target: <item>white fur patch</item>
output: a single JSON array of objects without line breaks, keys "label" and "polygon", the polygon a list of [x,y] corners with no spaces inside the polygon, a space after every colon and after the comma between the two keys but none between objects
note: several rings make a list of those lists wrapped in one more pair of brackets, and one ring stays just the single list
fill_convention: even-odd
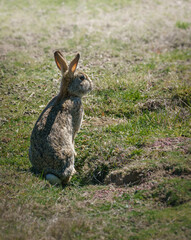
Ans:
[{"label": "white fur patch", "polygon": [[49,184],[56,185],[60,185],[61,184],[61,180],[56,176],[52,174],[47,174],[46,176],[46,180],[47,180],[51,183]]}]

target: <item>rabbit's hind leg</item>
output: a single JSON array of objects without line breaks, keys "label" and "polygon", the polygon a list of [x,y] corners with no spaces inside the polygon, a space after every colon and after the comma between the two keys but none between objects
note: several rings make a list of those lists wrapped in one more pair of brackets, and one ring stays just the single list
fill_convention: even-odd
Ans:
[{"label": "rabbit's hind leg", "polygon": [[47,174],[46,174],[45,178],[47,179],[45,180],[48,180],[50,184],[55,185],[61,185],[62,182],[61,181],[58,177],[53,174],[49,174],[51,173]]}]

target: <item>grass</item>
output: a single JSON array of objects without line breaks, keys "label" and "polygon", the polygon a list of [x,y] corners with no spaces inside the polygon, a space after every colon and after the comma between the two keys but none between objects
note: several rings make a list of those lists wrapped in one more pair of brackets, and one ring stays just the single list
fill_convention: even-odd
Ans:
[{"label": "grass", "polygon": [[[191,107],[190,36],[190,6],[188,1],[181,1],[181,9],[176,1],[149,1],[149,3],[140,1],[97,1],[93,0],[83,1],[30,1],[16,0],[13,5],[10,1],[1,1],[0,23],[1,21],[0,36],[1,119],[0,200],[0,239],[166,239],[190,239],[191,235],[190,227],[191,171],[191,140],[190,111]],[[40,175],[31,174],[28,153],[31,131],[40,113],[53,96],[57,94],[59,86],[59,75],[53,59],[54,49],[61,49],[69,62],[77,51],[81,53],[79,69],[86,72],[94,81],[94,91],[83,99],[85,115],[82,127],[75,140],[77,156],[75,160],[76,174],[65,189],[52,186]]]},{"label": "grass", "polygon": [[186,22],[177,21],[176,23],[176,27],[182,29],[186,30],[187,29],[190,27],[190,23]]}]

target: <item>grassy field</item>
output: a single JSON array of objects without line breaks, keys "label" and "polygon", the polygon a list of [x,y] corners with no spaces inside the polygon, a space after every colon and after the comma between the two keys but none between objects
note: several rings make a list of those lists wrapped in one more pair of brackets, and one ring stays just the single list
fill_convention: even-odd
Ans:
[{"label": "grassy field", "polygon": [[[110,239],[147,240],[151,239],[172,240],[182,240],[191,239],[191,33],[191,5],[189,0],[111,0],[54,0],[19,0],[11,1],[0,0],[0,52],[1,119],[0,201],[0,239]],[[28,157],[28,151],[31,131],[39,115],[48,102],[58,93],[60,76],[53,58],[53,52],[57,49],[61,50],[69,62],[77,52],[81,53],[79,68],[87,73],[94,83],[94,91],[83,99],[85,115],[81,130],[77,136],[75,144],[77,155],[75,162],[77,173],[66,188],[53,187],[41,176],[34,175],[30,170],[31,166]]]}]

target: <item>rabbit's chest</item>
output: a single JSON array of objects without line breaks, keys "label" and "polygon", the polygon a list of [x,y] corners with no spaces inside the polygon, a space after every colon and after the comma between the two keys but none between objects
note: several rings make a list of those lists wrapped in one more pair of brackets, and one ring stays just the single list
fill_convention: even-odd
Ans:
[{"label": "rabbit's chest", "polygon": [[72,120],[72,124],[74,129],[77,130],[80,128],[83,116],[83,111],[84,113],[82,103],[80,99],[76,98],[77,99],[74,99],[72,106],[73,104],[73,106],[71,110]]},{"label": "rabbit's chest", "polygon": [[76,97],[73,98],[65,102],[63,106],[63,114],[69,115],[68,116],[71,120],[72,126],[75,128],[79,128],[81,124],[83,116],[83,108],[82,103],[80,98]]}]

